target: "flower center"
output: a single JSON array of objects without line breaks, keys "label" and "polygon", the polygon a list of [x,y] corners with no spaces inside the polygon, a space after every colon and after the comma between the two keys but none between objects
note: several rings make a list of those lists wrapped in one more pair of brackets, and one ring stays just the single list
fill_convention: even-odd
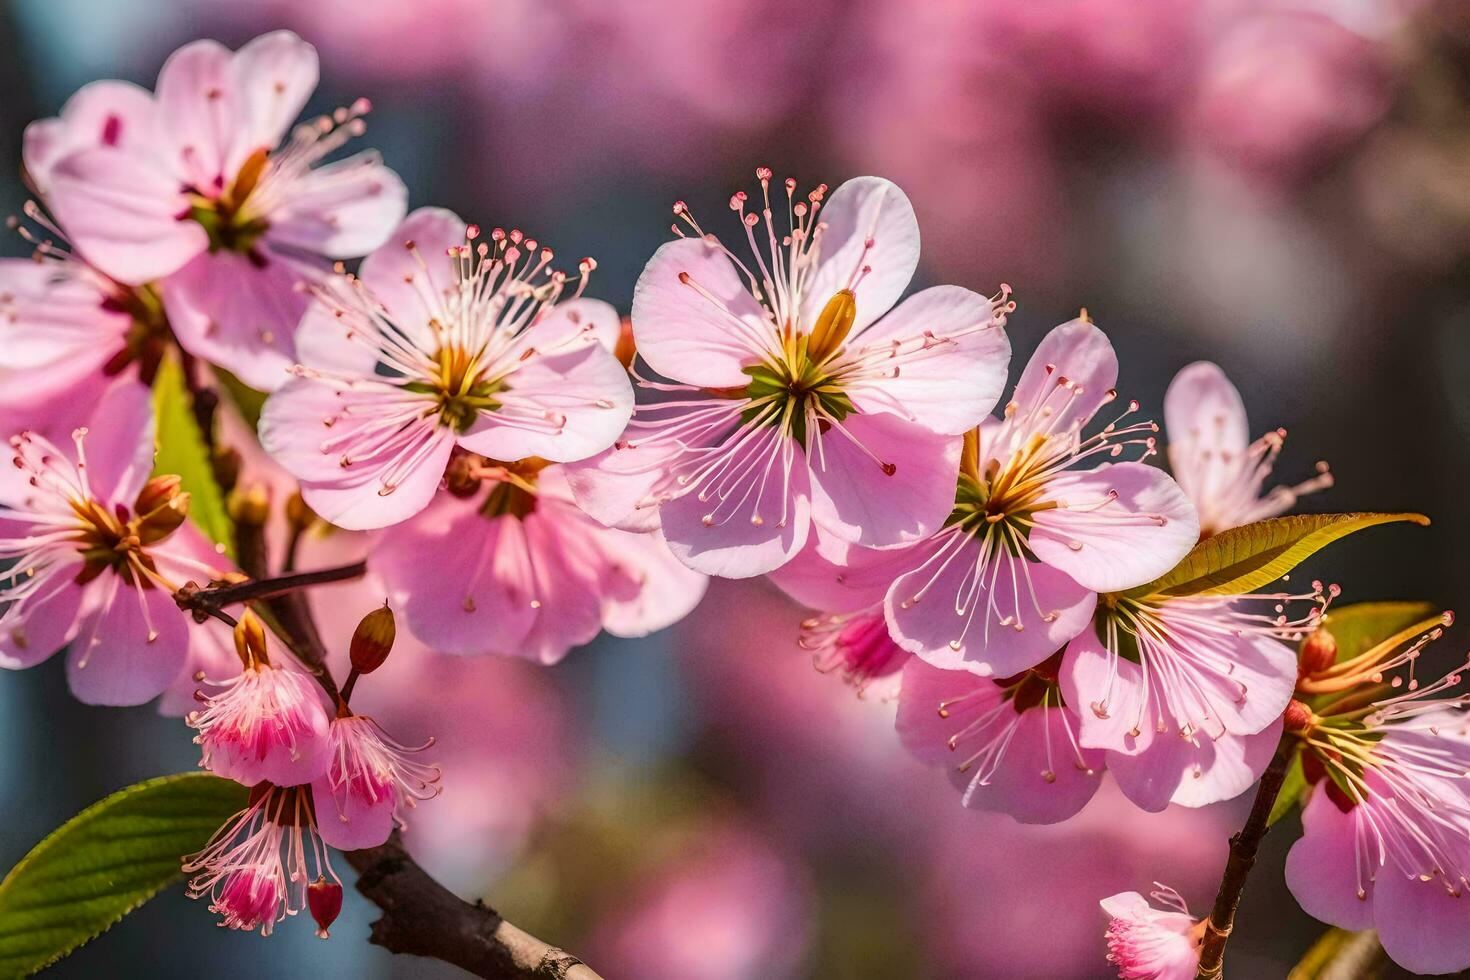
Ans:
[{"label": "flower center", "polygon": [[508,389],[503,380],[485,380],[481,360],[477,353],[457,345],[446,345],[439,348],[432,359],[437,371],[430,379],[407,383],[406,390],[435,395],[437,411],[442,423],[460,432],[466,431],[483,412],[495,411],[502,403],[493,396]]},{"label": "flower center", "polygon": [[158,572],[145,547],[166,539],[185,520],[189,496],[179,491],[180,482],[177,476],[155,477],[140,491],[133,512],[120,503],[112,512],[92,498],[70,500],[70,505],[79,522],[74,539],[85,563],[77,578],[79,583],[86,583],[109,569],[144,588],[151,587]]},{"label": "flower center", "polygon": [[856,307],[854,294],[845,288],[829,299],[810,333],[800,333],[788,326],[782,331],[780,356],[765,363],[743,369],[753,379],[740,394],[752,401],[742,417],[742,423],[758,419],[762,423],[781,427],[800,443],[806,446],[808,418],[813,418],[824,428],[841,421],[854,411],[853,403],[843,391],[840,378],[830,368],[854,322]]},{"label": "flower center", "polygon": [[191,194],[189,211],[183,216],[200,224],[208,234],[211,252],[229,251],[250,256],[257,263],[264,261],[254,249],[256,242],[268,229],[268,223],[258,215],[252,216],[246,205],[251,194],[259,184],[268,166],[269,156],[267,149],[259,149],[246,160],[232,184],[216,198],[200,193]]}]

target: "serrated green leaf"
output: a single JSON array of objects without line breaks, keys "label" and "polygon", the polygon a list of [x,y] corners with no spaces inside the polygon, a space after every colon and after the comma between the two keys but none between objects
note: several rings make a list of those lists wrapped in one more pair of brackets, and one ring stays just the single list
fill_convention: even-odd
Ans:
[{"label": "serrated green leaf", "polygon": [[176,357],[167,357],[161,364],[155,380],[153,397],[157,428],[158,451],[154,474],[176,474],[181,478],[183,490],[190,494],[188,518],[215,543],[224,545],[227,553],[233,555],[233,526],[225,507],[224,497],[216,480],[207,447],[191,408],[191,397],[185,384],[181,365]]},{"label": "serrated green leaf", "polygon": [[1302,756],[1299,751],[1294,754],[1287,770],[1281,787],[1268,818],[1267,826],[1271,826],[1292,812],[1310,789],[1304,774]]},{"label": "serrated green leaf", "polygon": [[1385,601],[1360,603],[1331,607],[1323,618],[1322,624],[1332,635],[1337,645],[1336,661],[1340,663],[1358,656],[1397,633],[1434,618],[1439,611],[1434,603],[1416,601]]},{"label": "serrated green leaf", "polygon": [[150,780],[128,787],[93,805],[49,835],[18,863],[0,883],[0,977],[24,976],[44,968],[104,931],[181,876],[180,857],[203,848],[213,833],[232,815],[247,805],[247,788],[206,773],[191,773]]},{"label": "serrated green leaf", "polygon": [[1359,530],[1386,523],[1409,522],[1428,526],[1429,518],[1415,513],[1346,513],[1279,517],[1233,528],[1200,542],[1175,568],[1161,578],[1124,593],[1132,597],[1159,595],[1168,597],[1240,595],[1250,593],[1289,573],[1302,561],[1329,544]]}]

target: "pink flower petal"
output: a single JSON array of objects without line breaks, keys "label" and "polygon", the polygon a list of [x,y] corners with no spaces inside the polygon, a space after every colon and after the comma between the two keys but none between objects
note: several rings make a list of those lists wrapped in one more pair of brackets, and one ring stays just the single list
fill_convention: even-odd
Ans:
[{"label": "pink flower petal", "polygon": [[[1303,834],[1292,846],[1285,863],[1285,878],[1288,888],[1303,910],[1315,918],[1344,929],[1357,930],[1373,927],[1376,907],[1376,886],[1368,877],[1377,869],[1363,868],[1361,879],[1366,898],[1358,899],[1359,878],[1356,850],[1356,819],[1353,813],[1343,813],[1327,795],[1325,780],[1314,788],[1302,813]],[[1383,869],[1383,874],[1397,874],[1396,869]]]},{"label": "pink flower petal", "polygon": [[[1470,931],[1467,927],[1466,899],[1463,882],[1459,895],[1449,895],[1442,880],[1421,881],[1417,876],[1409,876],[1391,864],[1379,870],[1374,887],[1372,924],[1377,930],[1385,951],[1396,964],[1416,974],[1448,974],[1470,967]],[[1470,848],[1461,844],[1461,867]]]},{"label": "pink flower petal", "polygon": [[43,194],[49,189],[51,168],[66,155],[75,150],[97,147],[132,149],[144,145],[151,137],[154,109],[153,97],[145,89],[126,81],[105,80],[90,83],[77,90],[66,102],[58,117],[38,120],[25,127],[23,155],[26,172]]},{"label": "pink flower petal", "polygon": [[666,465],[678,455],[678,448],[665,443],[652,445],[620,444],[598,455],[568,464],[564,470],[568,483],[579,506],[596,519],[606,525],[633,532],[651,531],[660,526],[659,507],[649,502],[654,489],[663,477]]},{"label": "pink flower petal", "polygon": [[407,190],[400,177],[369,152],[310,170],[281,190],[281,202],[270,210],[265,240],[274,245],[296,248],[331,258],[348,258],[363,255],[384,244],[403,220],[407,205]]},{"label": "pink flower petal", "polygon": [[455,272],[446,252],[450,248],[465,244],[466,223],[452,212],[441,208],[419,208],[410,213],[384,244],[363,260],[360,272],[362,281],[371,293],[388,311],[395,325],[411,333],[419,345],[433,349],[433,339],[427,328],[428,321],[443,314],[444,297],[456,288]]},{"label": "pink flower petal", "polygon": [[198,40],[176,50],[163,64],[155,88],[160,124],[153,135],[164,161],[176,178],[204,195],[217,196],[231,183],[240,164],[258,147],[249,128],[249,110],[235,69],[233,53],[214,40]]},{"label": "pink flower petal", "polygon": [[241,114],[249,122],[243,142],[246,155],[257,148],[275,149],[303,110],[319,79],[319,65],[316,49],[290,31],[278,30],[254,38],[232,55],[233,67],[243,104]]},{"label": "pink flower petal", "polygon": [[835,537],[870,547],[892,546],[917,541],[938,530],[952,510],[962,440],[955,436],[940,436],[891,416],[853,413],[822,435],[812,435],[813,448],[808,452],[812,477],[812,519]]},{"label": "pink flower petal", "polygon": [[311,784],[316,810],[318,832],[323,842],[340,850],[353,850],[376,846],[385,842],[391,833],[394,823],[395,797],[390,787],[382,798],[374,800],[365,799],[349,785],[333,785],[333,775],[329,773],[315,779]]},{"label": "pink flower petal", "polygon": [[[936,433],[961,434],[979,424],[994,407],[1005,387],[1011,344],[1003,328],[992,325],[993,307],[990,299],[958,286],[936,286],[911,296],[847,345],[850,356],[867,351],[890,351],[901,344],[904,353],[879,361],[875,367],[886,376],[849,385],[846,392],[859,410],[866,413],[888,412]],[[931,333],[934,338],[925,347],[925,337]]]},{"label": "pink flower petal", "polygon": [[55,570],[58,581],[46,585],[43,591],[25,601],[24,606],[11,605],[0,618],[0,669],[22,669],[32,667],[50,657],[73,639],[78,627],[78,614],[84,591],[72,581],[78,565]]},{"label": "pink flower petal", "polygon": [[818,532],[811,535],[802,551],[790,561],[770,574],[770,580],[789,596],[803,605],[826,612],[854,612],[868,608],[882,601],[894,579],[912,567],[918,550],[927,547],[922,542],[910,548],[881,550],[864,548]]},{"label": "pink flower petal", "polygon": [[603,301],[583,297],[558,303],[536,321],[533,327],[536,347],[544,351],[559,349],[564,345],[599,344],[610,353],[614,352],[621,333],[621,321],[616,309],[610,304]]},{"label": "pink flower petal", "polygon": [[913,208],[903,191],[889,180],[868,176],[851,179],[839,186],[817,214],[817,221],[823,225],[819,262],[811,274],[803,291],[799,320],[809,330],[830,298],[841,289],[853,288],[858,302],[852,331],[860,332],[890,309],[910,283],[919,260],[920,234]]},{"label": "pink flower petal", "polygon": [[294,334],[311,300],[295,287],[313,272],[275,252],[265,252],[265,267],[238,253],[222,251],[201,255],[163,282],[162,293],[167,314],[179,343],[191,353],[226,368],[251,387],[271,392],[289,380],[287,370],[295,358]]},{"label": "pink flower petal", "polygon": [[660,505],[661,526],[673,554],[690,567],[707,575],[740,578],[768,573],[786,562],[804,546],[812,520],[808,470],[798,449],[788,477],[782,477],[783,434],[771,426],[734,453],[727,470],[740,476],[722,490],[723,499],[712,493],[701,501],[702,487]]},{"label": "pink flower petal", "polygon": [[631,319],[638,352],[653,370],[670,379],[706,387],[744,388],[752,380],[742,369],[759,362],[762,352],[776,345],[767,316],[724,251],[703,239],[681,239],[661,246],[644,269],[635,288]]},{"label": "pink flower petal", "polygon": [[1129,799],[1144,810],[1156,813],[1172,803],[1188,807],[1199,807],[1234,798],[1249,790],[1269,764],[1281,737],[1280,719],[1263,731],[1252,735],[1224,735],[1214,740],[1203,732],[1197,732],[1192,740],[1183,738],[1177,730],[1155,734],[1148,746],[1137,754],[1108,752],[1108,766],[1120,788]]},{"label": "pink flower petal", "polygon": [[[522,361],[507,380],[506,389],[495,396],[501,403],[497,410],[481,413],[468,430],[457,438],[461,446],[490,458],[511,461],[534,455],[555,461],[582,459],[607,449],[623,432],[632,414],[634,397],[628,374],[615,357],[599,344],[585,344],[578,348],[537,354]],[[539,342],[533,327],[528,340],[534,346]]]},{"label": "pink flower petal", "polygon": [[84,439],[87,479],[94,496],[108,503],[132,506],[138,493],[150,477],[154,462],[155,427],[152,403],[148,389],[130,379],[119,379],[105,390],[94,406]]},{"label": "pink flower petal", "polygon": [[1192,501],[1208,501],[1221,495],[1226,480],[1235,481],[1238,468],[1221,466],[1221,459],[1238,459],[1246,453],[1251,442],[1245,408],[1237,390],[1216,364],[1202,361],[1188,365],[1173,377],[1165,397],[1164,410],[1168,454],[1173,475]]},{"label": "pink flower petal", "polygon": [[1065,708],[1032,708],[1022,713],[1020,722],[1001,764],[989,780],[982,784],[979,777],[972,777],[963,797],[964,806],[1007,813],[1023,824],[1048,824],[1063,821],[1079,813],[1097,791],[1104,766],[1103,752],[1085,750],[1075,756],[1067,731],[1068,720]]},{"label": "pink flower petal", "polygon": [[607,569],[602,586],[603,627],[611,634],[623,637],[644,636],[672,625],[693,611],[705,593],[708,582],[706,577],[688,568],[673,556],[660,533],[632,533],[611,529],[593,529],[598,545],[606,553]]},{"label": "pink flower petal", "polygon": [[1195,510],[1177,484],[1162,471],[1139,462],[1111,464],[1092,471],[1068,471],[1046,481],[1045,497],[1061,506],[1037,512],[1029,544],[1039,559],[1070,574],[1078,583],[1100,592],[1121,591],[1150,581],[1173,568],[1199,540],[1199,524]]},{"label": "pink flower petal", "polygon": [[1057,326],[1045,336],[1030,359],[1016,387],[1012,400],[1024,411],[1049,395],[1063,377],[1083,390],[1069,399],[1066,419],[1059,423],[1049,418],[1036,418],[1055,430],[1065,429],[1070,422],[1086,423],[1108,399],[1117,384],[1118,364],[1112,345],[1104,333],[1090,322],[1078,319]]},{"label": "pink flower petal", "polygon": [[895,639],[905,649],[938,668],[969,671],[984,676],[1008,677],[1042,662],[1080,632],[1089,630],[1097,596],[1057,570],[1000,551],[981,566],[983,554],[979,540],[956,530],[914,550],[907,572],[895,579],[885,601],[886,616]]},{"label": "pink flower petal", "polygon": [[335,392],[330,386],[311,379],[294,379],[269,398],[263,408],[259,431],[262,444],[282,466],[302,480],[302,495],[313,510],[330,522],[349,529],[379,528],[406,519],[426,507],[438,488],[454,444],[453,431],[428,418],[405,425],[393,423],[394,438],[372,455],[349,457],[343,447],[384,442],[384,419],[401,413],[390,386]]},{"label": "pink flower petal", "polygon": [[1072,706],[1079,720],[1079,743],[1085,746],[1132,754],[1146,750],[1156,735],[1155,714],[1158,705],[1150,699],[1149,712],[1141,710],[1147,687],[1139,665],[1127,659],[1112,656],[1089,624],[1068,643],[1060,669],[1058,681],[1067,704]]},{"label": "pink flower petal", "polygon": [[143,704],[161,694],[179,673],[186,659],[189,642],[189,625],[166,590],[155,587],[142,589],[123,583],[118,575],[109,572],[89,590],[88,601],[67,659],[67,674],[71,691],[80,700],[89,704],[120,706]]},{"label": "pink flower petal", "polygon": [[968,672],[937,668],[920,660],[910,659],[904,666],[895,723],[897,732],[904,747],[917,758],[927,763],[949,767],[957,766],[963,760],[949,744],[951,737],[967,729],[1002,703],[1003,689],[990,679],[978,677]]},{"label": "pink flower petal", "polygon": [[48,204],[79,252],[100,270],[123,283],[140,284],[163,278],[207,250],[209,243],[205,229],[196,222],[178,218],[189,210],[189,202],[175,178],[159,166],[156,158],[144,152],[125,152],[103,148],[76,151],[59,160],[52,170]]},{"label": "pink flower petal", "polygon": [[[132,318],[101,306],[107,297],[100,277],[79,268],[75,263],[39,262],[28,259],[0,259],[0,363],[0,407],[13,422],[48,399],[85,384],[94,390],[107,383],[100,373],[105,363],[123,349]],[[24,422],[19,427],[34,427]]]}]

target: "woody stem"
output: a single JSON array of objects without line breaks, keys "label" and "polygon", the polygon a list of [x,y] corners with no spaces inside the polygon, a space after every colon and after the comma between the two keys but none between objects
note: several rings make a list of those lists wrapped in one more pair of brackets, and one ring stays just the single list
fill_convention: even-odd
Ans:
[{"label": "woody stem", "polygon": [[1294,751],[1296,739],[1288,734],[1282,740],[1260,781],[1250,813],[1244,826],[1231,839],[1228,859],[1202,941],[1197,980],[1218,980],[1222,976],[1225,948],[1232,929],[1246,879],[1255,862],[1259,846],[1268,828],[1269,817],[1282,787]]}]

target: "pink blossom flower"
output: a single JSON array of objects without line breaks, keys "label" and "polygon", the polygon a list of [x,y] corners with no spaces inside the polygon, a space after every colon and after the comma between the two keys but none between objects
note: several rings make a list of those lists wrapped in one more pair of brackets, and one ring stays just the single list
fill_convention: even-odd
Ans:
[{"label": "pink blossom flower", "polygon": [[393,741],[370,716],[355,714],[333,718],[327,734],[330,762],[326,772],[311,782],[320,836],[325,843],[343,850],[377,846],[387,840],[396,822],[403,827],[400,808],[409,808],[438,794],[439,768],[414,761],[409,757],[433,745],[433,738],[416,748]]},{"label": "pink blossom flower", "polygon": [[[454,469],[469,480],[462,493],[443,493],[420,514],[383,532],[368,560],[383,582],[392,605],[403,612],[410,632],[434,650],[462,654],[500,653],[548,664],[558,661],[573,647],[590,641],[604,628],[617,635],[640,636],[664,627],[687,615],[703,594],[706,580],[674,559],[656,532],[634,533],[605,527],[582,512],[573,501],[561,468],[536,461],[500,467],[481,457],[460,457]],[[424,554],[440,555],[436,563],[423,562]]]},{"label": "pink blossom flower", "polygon": [[1263,494],[1262,489],[1281,450],[1287,431],[1280,428],[1251,442],[1245,408],[1237,390],[1216,364],[1202,361],[1188,365],[1175,376],[1165,396],[1164,407],[1167,449],[1171,472],[1198,512],[1202,537],[1285,513],[1302,496],[1334,485],[1326,462],[1317,462],[1317,476],[1293,486],[1277,486]]},{"label": "pink blossom flower", "polygon": [[642,382],[646,389],[682,393],[678,399],[643,406],[625,438],[606,453],[570,471],[578,502],[604,523],[632,530],[660,526],[674,553],[697,571],[741,578],[777,569],[801,549],[813,522],[838,539],[887,547],[920,539],[940,526],[953,505],[953,478],[963,434],[992,407],[1002,385],[1010,347],[1002,327],[1012,304],[948,285],[921,291],[891,310],[913,274],[918,258],[918,225],[905,195],[889,181],[866,176],[846,182],[827,201],[825,184],[799,201],[793,180],[786,181],[787,220],[777,222],[769,198],[770,170],[760,168],[761,209],[747,213],[744,191],[732,197],[753,257],[743,260],[702,229],[681,201],[674,212],[696,235],[663,245],[646,267],[635,292],[632,320],[637,349],[651,369],[678,383]]},{"label": "pink blossom flower", "polygon": [[311,782],[326,775],[341,747],[329,737],[329,724],[316,683],[300,670],[273,666],[266,653],[263,625],[251,614],[241,619],[235,630],[236,646],[245,669],[234,677],[218,682],[219,694],[198,696],[204,706],[186,716],[186,723],[198,732],[193,741],[201,747],[201,765],[219,776],[250,786],[265,780],[285,787]]},{"label": "pink blossom flower", "polygon": [[[1195,807],[1240,795],[1257,780],[1269,762],[1281,737],[1281,717],[1291,699],[1297,676],[1296,653],[1282,641],[1298,641],[1315,627],[1322,609],[1338,589],[1315,583],[1310,595],[1267,594],[1215,597],[1116,597],[1096,623],[1068,643],[1059,674],[1061,691],[1079,719],[1079,741],[1084,746],[1107,750],[1107,766],[1125,794],[1142,808],[1156,811],[1172,803]],[[1315,602],[1308,614],[1290,620],[1282,610],[1293,599]]]},{"label": "pink blossom flower", "polygon": [[297,376],[267,401],[259,427],[263,446],[302,483],[303,498],[322,517],[345,528],[362,529],[395,524],[423,510],[434,496],[455,447],[509,463],[533,456],[561,463],[601,452],[620,435],[632,411],[633,396],[626,372],[609,351],[618,333],[618,317],[609,305],[579,298],[593,261],[583,259],[577,291],[566,300],[567,275],[549,268],[554,253],[516,231],[493,230],[489,243],[479,240],[480,229],[441,209],[419,209],[404,222],[390,243],[364,259],[360,277],[337,276],[317,286],[318,299],[304,321]]},{"label": "pink blossom flower", "polygon": [[279,787],[263,784],[252,788],[249,806],[229,820],[200,852],[184,859],[183,872],[193,875],[186,890],[190,898],[211,897],[210,911],[222,916],[220,926],[270,935],[277,922],[306,908],[309,884],[308,859],[320,878],[327,877],[341,885],[330,863],[328,851],[318,835],[309,791],[304,787]]},{"label": "pink blossom flower", "polygon": [[965,671],[939,669],[915,658],[904,667],[896,725],[904,745],[919,759],[946,767],[966,806],[1007,813],[1024,823],[1056,823],[1077,814],[1092,798],[1101,781],[1105,753],[1080,747],[1076,734],[1077,722],[1057,690],[1054,661],[1014,678],[996,680]]},{"label": "pink blossom flower", "polygon": [[1088,626],[1099,593],[1131,588],[1168,571],[1198,542],[1198,524],[1193,508],[1173,479],[1142,462],[1109,463],[1131,445],[1153,453],[1153,423],[1108,424],[1092,437],[1081,432],[1097,411],[1116,398],[1117,362],[1106,336],[1089,321],[1078,319],[1050,331],[1028,364],[1000,421],[990,420],[968,437],[951,515],[943,528],[911,547],[878,552],[824,539],[772,578],[788,593],[813,607],[841,612],[883,601],[890,629],[899,645],[937,667],[968,670],[984,676],[1012,676],[1041,662]]},{"label": "pink blossom flower", "polygon": [[96,405],[91,425],[74,431],[71,448],[63,449],[39,434],[24,432],[10,439],[14,465],[0,471],[0,559],[9,563],[0,580],[0,666],[13,670],[34,666],[69,644],[67,676],[74,695],[89,704],[139,705],[156,697],[179,675],[195,642],[218,642],[203,630],[192,630],[172,599],[172,592],[189,580],[218,578],[223,563],[185,518],[187,499],[172,479],[149,480],[154,450],[152,411],[147,388],[122,381],[108,389]]},{"label": "pink blossom flower", "polygon": [[1412,676],[1421,648],[1444,631],[1436,628],[1402,650],[1369,652],[1334,669],[1334,677],[1370,681],[1407,664],[1409,678],[1394,677],[1390,694],[1364,710],[1333,712],[1330,705],[1304,731],[1304,768],[1316,784],[1302,815],[1303,835],[1289,851],[1285,870],[1287,886],[1305,911],[1323,921],[1351,930],[1375,928],[1388,955],[1404,969],[1423,974],[1451,973],[1470,967],[1470,914],[1464,894],[1470,882],[1470,717],[1463,712],[1464,696],[1437,697],[1460,684],[1468,664],[1423,687]]},{"label": "pink blossom flower", "polygon": [[1123,892],[1101,900],[1100,905],[1110,919],[1106,933],[1108,963],[1114,963],[1122,980],[1192,980],[1198,969],[1204,924],[1189,914],[1188,907],[1180,895],[1169,887],[1156,883],[1156,890],[1149,896],[1163,908],[1155,908],[1148,899],[1136,892]]},{"label": "pink blossom flower", "polygon": [[798,976],[812,932],[812,894],[802,868],[771,845],[756,829],[735,823],[704,828],[662,866],[643,873],[628,893],[619,893],[589,940],[589,957],[611,976],[639,977],[648,980],[777,980]]},{"label": "pink blossom flower", "polygon": [[[189,352],[228,368],[254,387],[271,390],[283,383],[294,354],[294,332],[308,301],[296,285],[322,275],[327,260],[358,256],[380,245],[403,216],[407,192],[399,178],[370,152],[314,167],[362,131],[366,102],[299,126],[282,142],[315,87],[319,70],[315,49],[287,31],[259,36],[234,54],[213,40],[196,41],[174,52],[160,72],[153,101],[153,126],[131,126],[134,116],[103,110],[103,146],[70,143],[48,125],[30,139],[47,164],[41,182],[48,202],[83,255],[111,278],[133,286],[157,281],[174,335]],[[142,121],[147,115],[135,92],[115,84],[97,97],[115,99]],[[108,142],[113,117],[118,118],[117,140]]]},{"label": "pink blossom flower", "polygon": [[855,613],[830,613],[803,620],[799,646],[813,652],[814,665],[821,672],[839,671],[846,682],[855,687],[859,697],[870,696],[883,702],[898,696],[905,664],[913,657],[892,639],[881,606],[876,605]]},{"label": "pink blossom flower", "polygon": [[[95,269],[81,253],[68,249],[68,235],[36,202],[27,202],[24,213],[38,227],[34,231],[16,220],[13,227],[35,248],[31,259],[0,259],[0,411],[15,425],[63,433],[82,422],[109,379],[141,361],[145,375],[150,372],[167,336],[160,300],[150,288],[125,286]],[[74,151],[97,148],[133,146],[146,139],[153,122],[153,103],[147,92],[129,83],[106,81],[85,86],[69,99],[58,117],[32,122],[25,131],[24,166],[31,185],[44,200],[54,162]]]}]

